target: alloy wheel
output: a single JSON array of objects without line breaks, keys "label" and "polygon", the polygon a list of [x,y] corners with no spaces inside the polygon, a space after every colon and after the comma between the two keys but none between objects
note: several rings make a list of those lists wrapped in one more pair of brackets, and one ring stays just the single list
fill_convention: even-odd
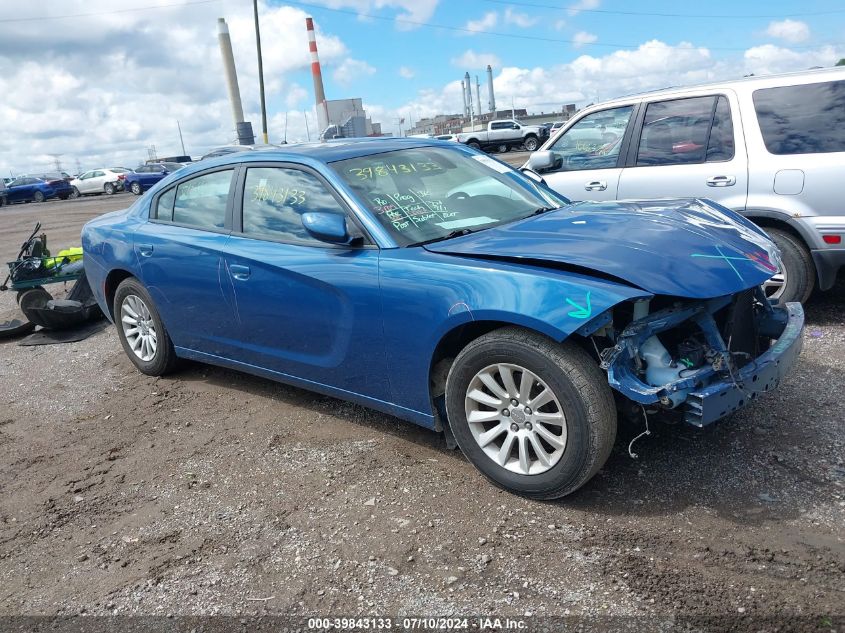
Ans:
[{"label": "alloy wheel", "polygon": [[136,295],[130,294],[125,297],[121,305],[121,327],[126,340],[136,357],[145,362],[149,362],[153,360],[156,354],[158,341],[154,321],[149,309],[143,300]]},{"label": "alloy wheel", "polygon": [[782,267],[780,271],[764,283],[762,287],[765,294],[768,299],[773,299],[778,300],[783,294],[787,285],[787,274],[786,269]]},{"label": "alloy wheel", "polygon": [[552,468],[563,456],[567,443],[567,424],[560,402],[550,387],[532,371],[518,365],[500,363],[485,367],[474,376],[468,386],[465,398],[466,419],[473,437],[485,454],[498,465],[512,472],[523,475],[541,474]]}]

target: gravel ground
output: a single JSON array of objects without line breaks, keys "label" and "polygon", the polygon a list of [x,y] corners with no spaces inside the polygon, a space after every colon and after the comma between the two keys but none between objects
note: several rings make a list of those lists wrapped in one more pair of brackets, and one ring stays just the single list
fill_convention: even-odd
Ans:
[{"label": "gravel ground", "polygon": [[[764,617],[807,616],[816,624],[845,614],[845,456],[842,417],[845,380],[845,283],[811,300],[801,362],[779,389],[728,420],[706,429],[654,424],[651,435],[637,443],[638,461],[628,457],[627,443],[643,429],[624,426],[605,469],[576,494],[554,504],[529,501],[490,487],[458,451],[448,451],[440,436],[372,410],[227,370],[189,363],[172,377],[157,379],[140,375],[123,354],[112,327],[81,343],[36,348],[0,341],[0,388],[5,404],[0,414],[0,614],[356,615],[614,615],[735,616],[740,624]],[[4,208],[0,253],[12,257],[36,217],[43,221],[54,249],[75,244],[84,219],[131,203],[135,197],[127,195]],[[13,307],[12,293],[0,293],[0,309]]]}]

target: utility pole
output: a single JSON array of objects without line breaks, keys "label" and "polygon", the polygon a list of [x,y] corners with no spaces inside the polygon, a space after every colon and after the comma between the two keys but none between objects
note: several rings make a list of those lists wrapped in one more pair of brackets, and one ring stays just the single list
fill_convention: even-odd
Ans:
[{"label": "utility pole", "polygon": [[257,0],[253,0],[254,15],[258,63],[258,67],[260,94],[260,101],[262,117],[262,131],[264,144],[268,144],[267,114],[266,112],[265,93],[262,56],[259,24]]},{"label": "utility pole", "polygon": [[182,150],[182,156],[186,155],[186,153],[182,134],[179,120],[177,120],[177,126],[179,134],[180,142]]},{"label": "utility pole", "polygon": [[62,170],[62,165],[60,159],[60,157],[64,154],[49,154],[53,159],[54,160],[54,164],[56,171],[61,172]]},{"label": "utility pole", "polygon": [[306,132],[307,136],[307,140],[310,141],[310,132],[309,128],[308,123],[307,111],[303,111],[304,116],[305,120]]}]

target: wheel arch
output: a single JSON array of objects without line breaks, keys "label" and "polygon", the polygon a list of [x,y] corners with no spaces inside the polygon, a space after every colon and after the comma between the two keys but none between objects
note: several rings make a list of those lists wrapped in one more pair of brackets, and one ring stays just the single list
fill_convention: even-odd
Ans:
[{"label": "wheel arch", "polygon": [[107,275],[104,281],[104,297],[108,311],[108,315],[113,322],[114,318],[113,306],[115,294],[118,287],[126,278],[135,278],[135,275],[127,270],[121,268],[117,268],[110,271]]}]

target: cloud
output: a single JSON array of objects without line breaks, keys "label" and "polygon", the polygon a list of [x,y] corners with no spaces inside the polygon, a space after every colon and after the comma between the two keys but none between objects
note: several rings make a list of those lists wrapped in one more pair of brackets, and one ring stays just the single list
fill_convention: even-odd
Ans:
[{"label": "cloud", "polygon": [[489,53],[477,53],[471,49],[466,51],[461,55],[451,59],[452,65],[462,69],[470,70],[485,69],[487,65],[498,68],[501,64],[500,60],[495,54]]},{"label": "cloud", "polygon": [[537,24],[540,18],[530,16],[526,14],[517,12],[510,7],[507,7],[504,13],[504,22],[510,25],[514,25],[521,28],[528,28]]},{"label": "cloud", "polygon": [[414,70],[406,66],[401,66],[398,73],[402,78],[406,79],[410,79],[414,78],[415,74]]},{"label": "cloud", "polygon": [[471,20],[467,22],[464,28],[472,32],[485,31],[495,27],[498,22],[498,12],[493,11],[485,13],[481,18],[475,20]]},{"label": "cloud", "polygon": [[436,10],[439,0],[313,0],[318,3],[331,8],[340,8],[351,9],[364,13],[374,14],[383,9],[398,10],[396,28],[402,30],[411,30],[419,27],[401,20],[407,20],[413,22],[425,22],[429,20]]},{"label": "cloud", "polygon": [[576,48],[580,48],[586,45],[591,44],[597,41],[598,37],[594,34],[584,31],[578,31],[573,37],[573,46]]},{"label": "cloud", "polygon": [[[526,108],[531,112],[558,113],[564,104],[573,103],[583,106],[590,102],[605,101],[624,95],[673,86],[693,85],[712,81],[737,79],[749,73],[766,74],[799,70],[819,65],[829,66],[836,60],[845,56],[845,46],[827,46],[801,52],[770,45],[753,47],[738,55],[729,58],[715,59],[709,49],[684,42],[673,46],[656,39],[641,44],[636,50],[621,50],[599,56],[585,54],[566,64],[531,67],[503,67],[494,78],[495,97],[498,109]],[[459,113],[462,109],[461,82],[456,80],[435,89],[422,90],[412,99],[396,109],[382,108],[387,122],[392,112],[415,113],[416,118],[443,113]],[[487,94],[482,86],[482,102],[486,105]]]},{"label": "cloud", "polygon": [[[260,114],[252,3],[230,3],[213,6],[182,3],[156,10],[108,13],[115,5],[108,0],[62,0],[60,14],[96,14],[81,18],[0,24],[0,126],[0,171],[7,174],[43,169],[53,165],[49,154],[59,153],[66,170],[93,168],[107,163],[133,166],[146,157],[146,148],[155,144],[160,156],[182,153],[175,121],[179,120],[188,152],[199,156],[212,147],[231,142],[235,137],[217,38],[215,17],[226,17],[233,45],[245,117],[260,133]],[[311,67],[303,11],[289,6],[275,6],[259,1],[267,104],[271,114],[270,140],[281,138],[284,110],[311,106],[310,87],[297,84],[290,76]],[[317,22],[317,35],[321,60],[327,67],[341,65],[350,55],[341,39],[322,30]],[[304,118],[290,114],[288,138],[305,138]],[[0,13],[14,13],[12,0],[0,0]],[[273,126],[273,112],[282,110],[282,125]]]},{"label": "cloud", "polygon": [[567,23],[565,19],[559,19],[555,21],[554,25],[554,29],[558,31],[560,31],[565,27]]},{"label": "cloud", "polygon": [[808,40],[810,36],[809,26],[806,23],[789,19],[771,22],[767,27],[766,34],[771,37],[782,39],[791,43],[797,43]]},{"label": "cloud", "polygon": [[570,16],[575,16],[581,11],[586,10],[590,10],[598,8],[600,4],[601,0],[579,0],[568,7],[568,12]]},{"label": "cloud", "polygon": [[376,69],[365,61],[347,58],[335,69],[332,75],[335,81],[344,86],[349,86],[361,77],[375,74]]}]

